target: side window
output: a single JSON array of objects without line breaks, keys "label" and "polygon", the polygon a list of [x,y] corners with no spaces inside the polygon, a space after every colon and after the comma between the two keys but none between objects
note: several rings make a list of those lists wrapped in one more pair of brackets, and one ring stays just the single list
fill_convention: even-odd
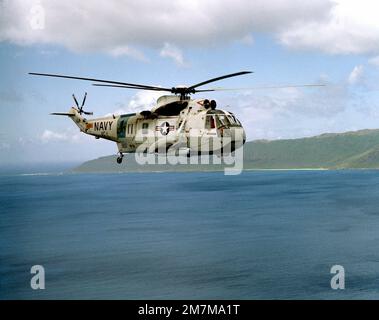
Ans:
[{"label": "side window", "polygon": [[128,128],[127,131],[128,134],[133,134],[133,124],[130,124],[126,127]]},{"label": "side window", "polygon": [[120,138],[125,138],[126,130],[127,130],[127,126],[126,124],[127,120],[123,119],[122,119],[118,122],[117,129],[117,137]]},{"label": "side window", "polygon": [[117,128],[117,133],[119,136],[122,132],[124,128],[125,131],[125,121],[123,120],[122,119],[118,127]]},{"label": "side window", "polygon": [[147,134],[148,133],[148,129],[149,125],[148,123],[143,123],[142,126],[142,134]]}]

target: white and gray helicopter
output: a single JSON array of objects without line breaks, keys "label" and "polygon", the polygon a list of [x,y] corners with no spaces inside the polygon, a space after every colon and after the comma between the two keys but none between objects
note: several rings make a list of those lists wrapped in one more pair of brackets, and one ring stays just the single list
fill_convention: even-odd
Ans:
[{"label": "white and gray helicopter", "polygon": [[[164,95],[157,99],[157,103],[151,110],[147,110],[136,113],[126,114],[90,119],[86,119],[82,115],[92,115],[94,114],[83,110],[87,96],[86,92],[80,106],[74,94],[73,97],[75,104],[67,113],[56,112],[51,114],[70,117],[83,133],[93,136],[97,139],[101,138],[116,142],[118,149],[117,163],[122,163],[124,154],[138,152],[155,154],[172,152],[176,154],[196,155],[222,153],[226,151],[233,152],[244,144],[246,140],[246,134],[241,123],[232,112],[219,109],[215,100],[205,99],[191,99],[190,95],[195,93],[228,90],[234,90],[217,88],[211,89],[197,89],[207,84],[224,79],[251,73],[251,71],[242,71],[235,73],[229,74],[214,78],[189,86],[178,86],[170,88],[114,81],[54,74],[36,73],[28,73],[32,75],[90,81],[97,86],[168,92],[172,95]],[[287,87],[298,87],[321,86],[317,84],[306,85],[284,86]]]}]

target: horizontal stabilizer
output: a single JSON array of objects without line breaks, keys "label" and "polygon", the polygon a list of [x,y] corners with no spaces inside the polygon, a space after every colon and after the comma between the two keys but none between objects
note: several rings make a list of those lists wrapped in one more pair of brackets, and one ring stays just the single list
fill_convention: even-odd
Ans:
[{"label": "horizontal stabilizer", "polygon": [[75,115],[71,113],[61,113],[55,112],[57,113],[51,113],[51,115],[54,115],[67,116],[71,117]]}]

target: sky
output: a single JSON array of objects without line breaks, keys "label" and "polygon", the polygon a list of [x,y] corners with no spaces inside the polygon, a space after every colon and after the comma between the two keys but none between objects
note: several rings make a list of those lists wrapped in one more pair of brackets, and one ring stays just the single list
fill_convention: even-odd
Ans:
[{"label": "sky", "polygon": [[219,107],[234,112],[245,128],[248,140],[297,138],[327,133],[379,128],[379,3],[368,0],[307,0],[230,0],[155,1],[151,0],[66,1],[52,0],[0,0],[0,164],[46,163],[51,162],[79,162],[117,153],[116,144],[81,134],[73,122],[66,118],[50,116],[50,112],[66,112],[74,104],[71,96],[74,92],[79,99],[88,91],[86,110],[94,112],[94,116],[150,110],[160,93],[144,91],[94,87],[87,82],[29,76],[28,72],[57,73],[170,87],[178,85],[189,85],[224,74],[247,70],[255,73],[214,83],[212,87],[232,88],[323,83],[325,87],[309,88],[257,89],[209,93],[195,96],[216,99]]}]

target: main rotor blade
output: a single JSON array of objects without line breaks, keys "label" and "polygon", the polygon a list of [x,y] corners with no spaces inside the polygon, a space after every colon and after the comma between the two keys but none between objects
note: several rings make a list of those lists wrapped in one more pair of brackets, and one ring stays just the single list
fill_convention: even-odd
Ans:
[{"label": "main rotor blade", "polygon": [[171,92],[172,90],[172,89],[156,87],[149,88],[134,86],[118,85],[96,84],[92,84],[93,86],[106,87],[113,87],[120,88],[133,89],[144,90],[161,91],[167,91]]},{"label": "main rotor blade", "polygon": [[[50,77],[62,78],[78,80],[90,81],[106,83],[136,87],[150,89],[160,88],[159,87],[137,84],[114,81],[113,81],[98,79],[81,77],[62,75],[55,74],[35,73],[28,73],[31,75],[43,76]],[[166,89],[171,91],[171,89],[167,88]]]},{"label": "main rotor blade", "polygon": [[297,88],[306,87],[304,88],[311,87],[323,87],[327,85],[323,84],[305,84],[303,85],[289,85],[269,86],[264,86],[252,87],[232,88],[213,88],[207,89],[195,90],[195,92],[203,92],[222,91],[229,91],[248,90],[254,90],[269,89],[273,89],[292,88]]},{"label": "main rotor blade", "polygon": [[225,75],[207,80],[191,86],[187,88],[189,89],[187,90],[191,90],[197,87],[202,86],[206,84],[224,79],[228,78],[242,75],[246,74],[253,73],[252,71],[241,71],[243,72],[239,72]]}]

